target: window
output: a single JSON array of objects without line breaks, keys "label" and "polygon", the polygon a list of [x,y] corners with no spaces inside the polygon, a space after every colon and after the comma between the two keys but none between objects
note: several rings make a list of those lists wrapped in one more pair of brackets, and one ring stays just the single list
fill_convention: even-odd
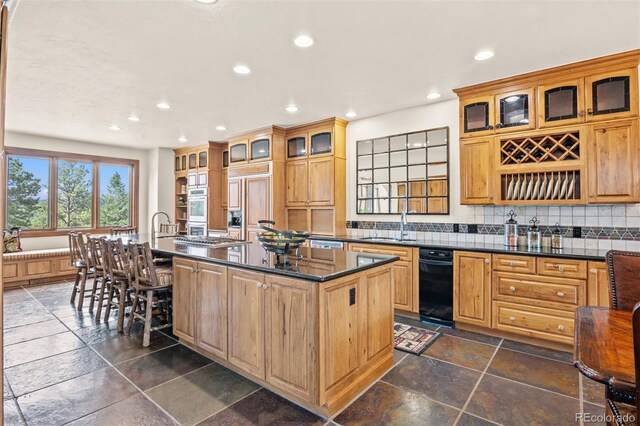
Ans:
[{"label": "window", "polygon": [[138,161],[33,150],[7,147],[7,227],[22,227],[25,235],[53,235],[66,232],[70,229],[80,229],[96,231],[103,231],[112,226],[135,226],[137,221],[137,202],[136,197]]}]

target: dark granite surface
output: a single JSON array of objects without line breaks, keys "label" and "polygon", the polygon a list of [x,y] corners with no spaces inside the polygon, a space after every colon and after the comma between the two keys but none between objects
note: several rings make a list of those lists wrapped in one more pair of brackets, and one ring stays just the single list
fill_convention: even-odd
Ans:
[{"label": "dark granite surface", "polygon": [[399,260],[397,256],[378,255],[314,248],[301,247],[299,253],[303,259],[296,260],[294,255],[289,255],[289,265],[277,264],[275,256],[267,252],[256,242],[248,242],[226,247],[216,247],[179,242],[167,235],[157,239],[152,245],[148,233],[131,236],[122,236],[123,241],[134,240],[141,242],[149,241],[154,252],[170,254],[197,260],[210,262],[227,266],[286,276],[301,279],[320,282],[327,281]]},{"label": "dark granite surface", "polygon": [[607,250],[596,250],[572,248],[566,248],[559,250],[554,250],[545,248],[535,251],[526,249],[526,247],[518,247],[512,248],[499,244],[486,244],[471,242],[443,242],[426,239],[408,240],[403,241],[387,240],[376,240],[343,235],[339,235],[334,237],[328,236],[311,236],[310,239],[376,244],[395,245],[424,248],[446,249],[511,254],[547,257],[604,261]]}]

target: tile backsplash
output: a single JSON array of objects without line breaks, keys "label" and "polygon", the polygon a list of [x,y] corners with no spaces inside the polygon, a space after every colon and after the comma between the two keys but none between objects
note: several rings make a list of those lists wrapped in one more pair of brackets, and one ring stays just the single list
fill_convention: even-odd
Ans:
[{"label": "tile backsplash", "polygon": [[[536,215],[544,235],[550,235],[551,230],[558,222],[565,235],[565,247],[606,250],[613,249],[640,251],[640,204],[621,205],[573,206],[468,206],[467,211],[466,223],[459,223],[459,232],[454,232],[454,223],[425,223],[411,222],[410,216],[407,228],[410,233],[410,238],[428,239],[436,241],[453,242],[457,241],[501,244],[503,240],[503,225],[507,218],[506,214],[511,210],[515,211],[521,232],[525,232],[531,218]],[[375,222],[369,221],[347,222],[348,233],[355,236],[369,236],[374,233],[382,236],[399,237],[399,221],[390,222]],[[581,227],[581,238],[573,238],[575,227]],[[477,225],[477,233],[469,233],[469,224]]]}]

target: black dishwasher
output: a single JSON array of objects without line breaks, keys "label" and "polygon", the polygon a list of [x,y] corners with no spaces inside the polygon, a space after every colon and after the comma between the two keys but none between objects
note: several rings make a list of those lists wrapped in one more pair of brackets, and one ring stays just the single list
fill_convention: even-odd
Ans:
[{"label": "black dishwasher", "polygon": [[453,316],[453,251],[449,250],[433,249],[420,248],[419,273],[419,309],[421,320],[423,321],[435,323],[450,327],[454,327]]}]

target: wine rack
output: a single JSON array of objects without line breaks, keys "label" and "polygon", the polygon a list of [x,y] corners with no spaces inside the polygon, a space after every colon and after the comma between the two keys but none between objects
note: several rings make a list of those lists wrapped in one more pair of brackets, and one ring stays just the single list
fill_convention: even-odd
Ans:
[{"label": "wine rack", "polygon": [[514,137],[500,140],[500,155],[501,165],[537,164],[551,162],[560,162],[572,160],[580,160],[581,153],[580,134],[579,130],[554,134],[546,134],[522,137]]}]

